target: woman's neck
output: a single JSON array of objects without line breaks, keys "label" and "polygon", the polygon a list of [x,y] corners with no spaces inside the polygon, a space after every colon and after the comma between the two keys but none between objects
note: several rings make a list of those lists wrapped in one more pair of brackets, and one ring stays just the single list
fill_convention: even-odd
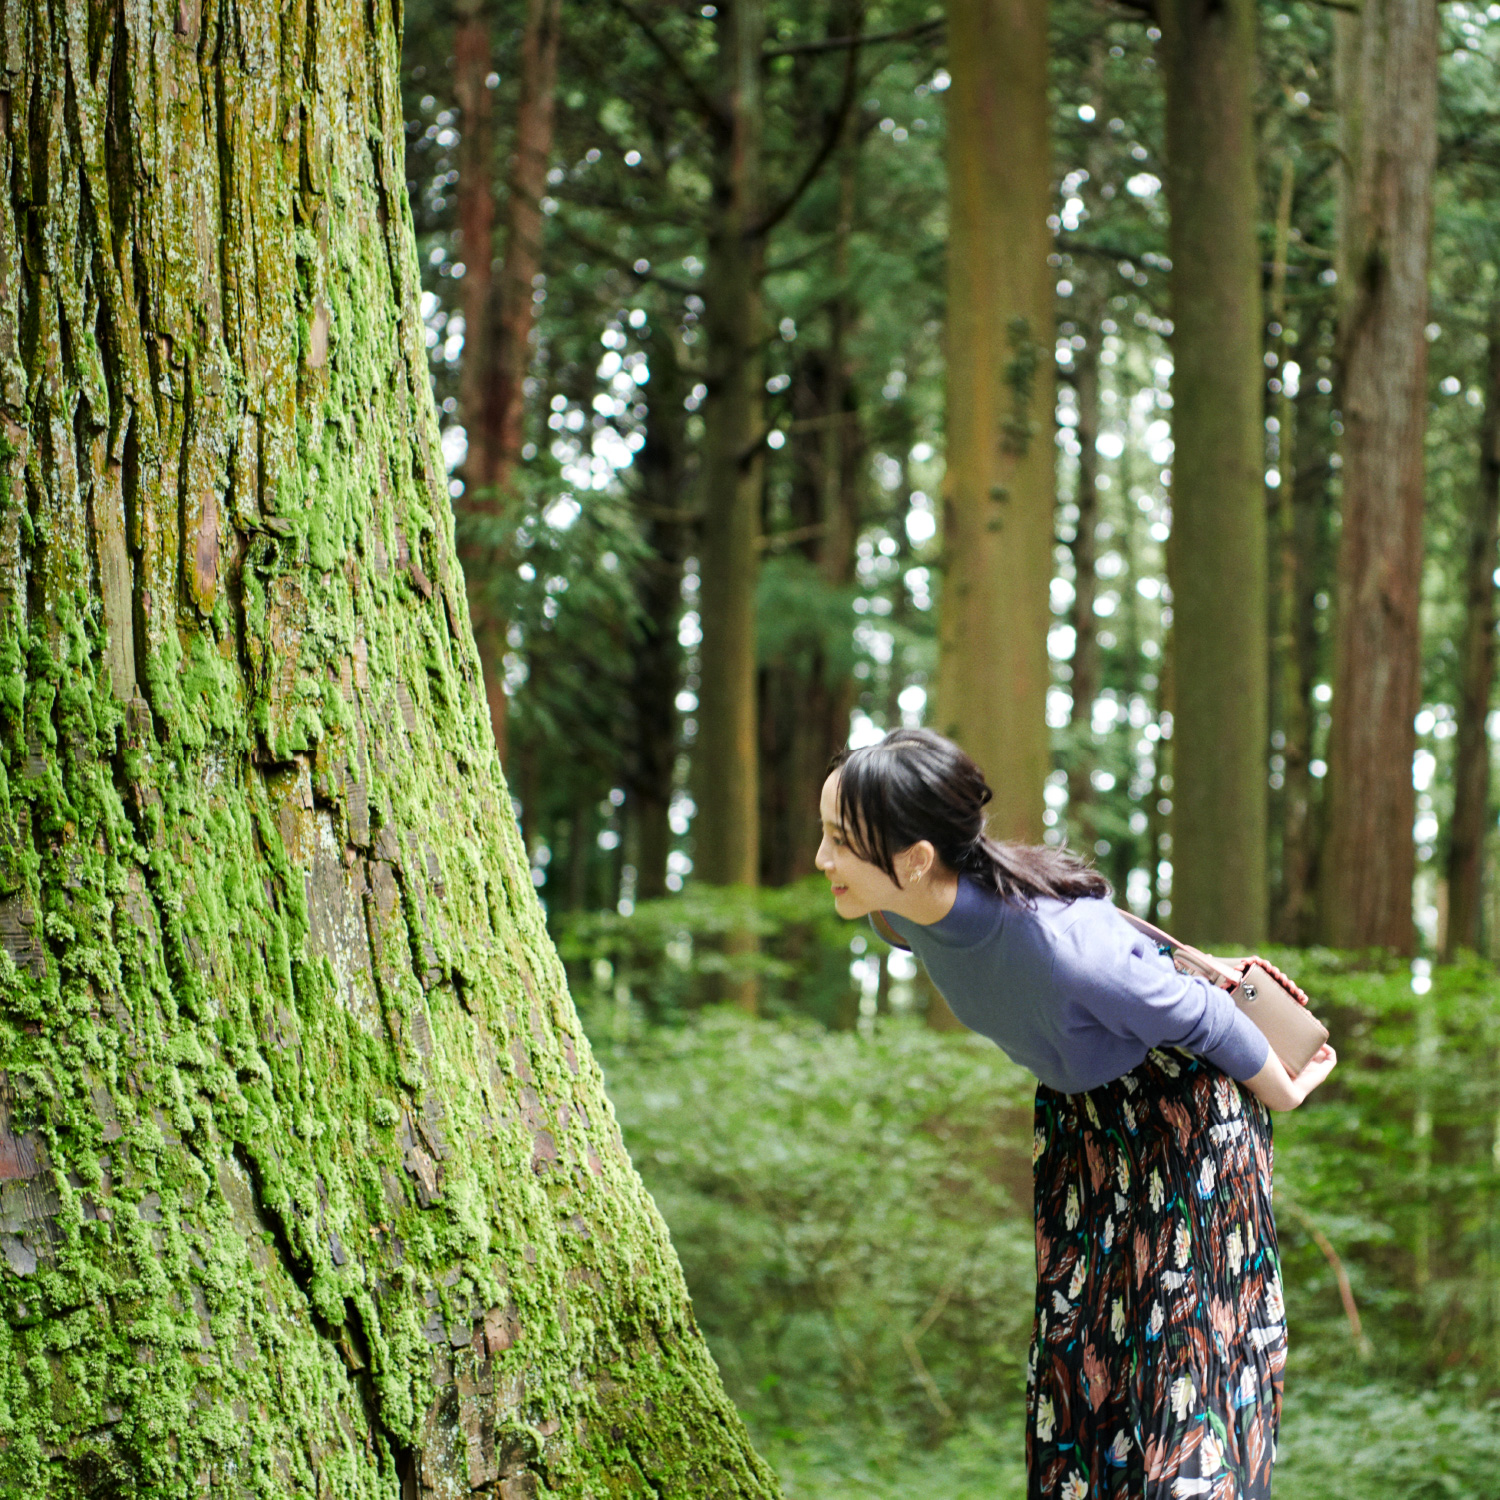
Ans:
[{"label": "woman's neck", "polygon": [[945,869],[933,868],[920,879],[909,880],[902,890],[899,902],[893,903],[886,909],[918,925],[930,926],[940,921],[950,913],[956,901],[959,885],[959,877],[955,872]]}]

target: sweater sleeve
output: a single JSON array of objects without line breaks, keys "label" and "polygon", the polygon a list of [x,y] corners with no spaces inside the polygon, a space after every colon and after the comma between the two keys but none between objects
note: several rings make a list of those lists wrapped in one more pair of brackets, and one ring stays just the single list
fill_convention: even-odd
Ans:
[{"label": "sweater sleeve", "polygon": [[1150,940],[1135,932],[1108,907],[1072,924],[1059,938],[1054,952],[1052,979],[1059,997],[1117,1036],[1133,1039],[1148,1047],[1176,1046],[1206,1059],[1240,1082],[1251,1078],[1265,1066],[1270,1048],[1261,1031],[1236,1007],[1228,992],[1197,976],[1180,974]]}]

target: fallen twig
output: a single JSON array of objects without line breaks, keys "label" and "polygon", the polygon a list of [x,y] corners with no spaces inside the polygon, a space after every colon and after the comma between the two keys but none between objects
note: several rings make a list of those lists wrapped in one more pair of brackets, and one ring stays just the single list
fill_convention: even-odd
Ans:
[{"label": "fallen twig", "polygon": [[1328,1238],[1318,1227],[1306,1210],[1282,1194],[1278,1206],[1286,1209],[1304,1228],[1327,1259],[1335,1274],[1343,1306],[1355,1344],[1362,1358],[1369,1359],[1373,1354],[1373,1347],[1364,1332],[1350,1282],[1341,1260]]},{"label": "fallen twig", "polygon": [[951,1424],[956,1421],[955,1415],[942,1396],[934,1379],[922,1360],[916,1346],[917,1342],[930,1328],[945,1308],[957,1284],[958,1277],[956,1271],[947,1281],[932,1304],[914,1329],[902,1333],[901,1339],[917,1377],[932,1404],[946,1423]]}]

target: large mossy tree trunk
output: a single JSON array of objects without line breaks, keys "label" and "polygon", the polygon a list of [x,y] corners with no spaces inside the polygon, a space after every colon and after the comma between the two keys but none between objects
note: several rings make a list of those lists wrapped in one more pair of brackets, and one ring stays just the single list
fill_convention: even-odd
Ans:
[{"label": "large mossy tree trunk", "polygon": [[1479,436],[1479,465],[1470,518],[1466,563],[1465,615],[1459,667],[1460,695],[1454,763],[1454,800],[1447,861],[1448,919],[1443,941],[1443,956],[1451,961],[1460,948],[1480,949],[1485,836],[1489,826],[1490,748],[1488,726],[1495,671],[1496,582],[1497,540],[1500,536],[1500,299],[1498,295],[1491,304],[1488,334],[1484,407]]},{"label": "large mossy tree trunk", "polygon": [[1160,9],[1165,90],[1173,332],[1173,528],[1168,550],[1174,637],[1172,927],[1190,942],[1264,940],[1267,923],[1267,582],[1260,265],[1254,126],[1255,8],[1252,0],[1167,0]]},{"label": "large mossy tree trunk", "polygon": [[544,927],[496,758],[464,596],[426,368],[396,82],[399,18],[390,8],[238,0],[68,9],[4,0],[0,130],[6,193],[0,217],[0,939],[0,1484],[8,1494],[181,1496],[770,1495],[776,1491],[719,1385],[661,1221],[629,1164]]},{"label": "large mossy tree trunk", "polygon": [[1055,497],[1053,303],[1047,220],[1051,189],[1048,132],[1046,5],[1040,0],[948,0],[951,89],[948,95],[949,251],[947,459],[936,727],[959,741],[984,771],[995,793],[990,826],[995,837],[1041,842],[1044,780],[1051,766],[1044,702],[1049,680],[1047,641]]},{"label": "large mossy tree trunk", "polygon": [[1426,406],[1428,272],[1436,148],[1437,10],[1426,0],[1368,0],[1359,12],[1334,15],[1336,82],[1340,113],[1339,390],[1344,431],[1327,824],[1318,912],[1324,940],[1339,947],[1383,946],[1408,954],[1416,941],[1412,915],[1415,716],[1420,700],[1420,598]]}]

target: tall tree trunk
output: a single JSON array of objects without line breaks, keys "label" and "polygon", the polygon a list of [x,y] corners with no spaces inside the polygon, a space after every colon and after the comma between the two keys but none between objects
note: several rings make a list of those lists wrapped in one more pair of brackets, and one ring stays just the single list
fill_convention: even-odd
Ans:
[{"label": "tall tree trunk", "polygon": [[982,767],[995,791],[991,828],[999,838],[1041,841],[1044,784],[1051,762],[1044,701],[1050,677],[1047,649],[1054,499],[1054,290],[1047,260],[1051,162],[1048,134],[1046,7],[1042,0],[948,0],[951,86],[948,97],[949,249],[947,472],[936,726],[959,740]]},{"label": "tall tree trunk", "polygon": [[[790,531],[806,537],[795,550],[816,567],[820,583],[829,590],[843,589],[853,580],[865,454],[857,401],[852,385],[847,345],[857,309],[848,284],[858,162],[858,139],[851,120],[846,120],[838,157],[838,195],[832,260],[836,289],[828,303],[829,340],[826,352],[801,362],[805,379],[797,391],[807,427],[795,436]],[[830,759],[846,743],[855,693],[849,672],[834,669],[837,656],[822,637],[799,643],[798,660],[766,662],[760,670],[762,814],[761,882],[769,886],[784,885],[814,873],[819,833],[815,810]]]},{"label": "tall tree trunk", "polygon": [[1076,500],[1078,515],[1072,547],[1075,595],[1071,614],[1075,637],[1072,664],[1070,724],[1073,738],[1073,760],[1069,777],[1068,823],[1084,853],[1092,848],[1096,838],[1092,776],[1095,761],[1091,730],[1092,706],[1102,685],[1101,658],[1096,614],[1099,503],[1097,442],[1100,428],[1100,354],[1103,301],[1096,284],[1096,271],[1091,267],[1082,269],[1077,324],[1086,344],[1075,352],[1073,382],[1077,402],[1079,455]]},{"label": "tall tree trunk", "polygon": [[1415,939],[1412,917],[1414,717],[1420,702],[1419,622],[1426,406],[1428,271],[1435,152],[1437,11],[1427,0],[1368,0],[1360,12],[1334,16],[1342,159],[1339,240],[1339,392],[1344,426],[1342,530],[1340,536],[1326,843],[1319,915],[1325,941],[1340,947],[1379,945],[1409,954]]},{"label": "tall tree trunk", "polygon": [[757,232],[760,159],[760,56],[765,28],[763,0],[723,0],[717,12],[717,76],[713,205],[704,287],[708,390],[701,478],[703,509],[701,572],[701,687],[698,713],[695,866],[700,877],[712,884],[754,886],[758,871],[758,802],[755,709],[755,605],[760,501],[761,336],[761,242]]},{"label": "tall tree trunk", "polygon": [[[1099,499],[1098,482],[1101,409],[1100,359],[1106,296],[1104,270],[1080,256],[1074,264],[1073,323],[1084,343],[1074,354],[1072,380],[1077,406],[1078,475],[1075,501],[1078,515],[1071,547],[1075,588],[1072,615],[1074,646],[1070,679],[1072,758],[1069,768],[1067,826],[1078,848],[1091,851],[1097,836],[1092,779],[1095,761],[1091,730],[1092,706],[1103,682],[1096,614]],[[1090,41],[1086,77],[1098,120],[1085,152],[1086,181],[1080,187],[1090,217],[1097,216],[1104,202],[1100,191],[1106,178],[1111,142],[1107,132],[1104,90],[1107,55],[1107,42],[1101,34]]]},{"label": "tall tree trunk", "polygon": [[1460,691],[1454,773],[1454,805],[1450,827],[1448,859],[1448,919],[1443,948],[1443,958],[1451,960],[1459,948],[1479,951],[1484,842],[1488,826],[1490,747],[1487,725],[1494,679],[1496,607],[1495,569],[1500,522],[1500,299],[1491,304],[1484,414],[1480,431],[1480,454],[1466,565],[1466,610],[1460,669]]},{"label": "tall tree trunk", "polygon": [[[525,381],[535,318],[534,284],[542,263],[544,220],[541,204],[552,146],[561,0],[528,0],[521,49],[521,88],[505,208],[505,248],[500,276],[491,288],[492,235],[489,197],[488,102],[483,75],[477,72],[483,24],[477,17],[462,28],[455,44],[455,69],[460,71],[460,106],[468,121],[471,97],[479,143],[460,159],[460,220],[467,281],[482,263],[482,283],[466,294],[466,331],[462,395],[467,437],[466,488],[460,510],[469,604],[480,652],[493,733],[503,761],[507,753],[508,698],[503,683],[508,624],[494,586],[495,575],[512,565],[509,547],[496,536],[509,507],[511,479],[522,450]],[[465,188],[465,166],[484,178]],[[488,37],[481,44],[487,72]]]},{"label": "tall tree trunk", "polygon": [[[484,424],[486,392],[494,376],[494,342],[490,335],[494,259],[494,152],[491,92],[486,83],[491,70],[491,43],[482,0],[473,0],[460,12],[453,39],[453,88],[459,111],[457,210],[460,257],[463,263],[464,352],[460,370],[460,408],[468,441],[466,467],[470,488],[482,491],[492,482],[495,437]],[[481,492],[470,503],[483,509],[489,499]]]},{"label": "tall tree trunk", "polygon": [[6,1179],[0,1298],[7,1439],[0,1451],[6,1493],[408,1497],[605,1493],[773,1495],[702,1343],[662,1222],[627,1160],[532,889],[484,709],[429,386],[401,149],[397,10],[348,3],[97,8],[90,14],[4,0],[7,84],[0,125],[0,401],[7,433],[0,462],[0,994],[0,1174]]},{"label": "tall tree trunk", "polygon": [[683,405],[687,383],[667,316],[651,320],[647,344],[650,373],[644,444],[635,462],[645,540],[649,550],[643,562],[639,590],[642,629],[633,649],[634,677],[631,699],[635,715],[635,742],[630,789],[638,833],[637,898],[643,900],[664,897],[672,834],[669,821],[677,747],[677,697],[681,680],[682,655],[678,640],[683,572],[690,543],[688,458]]},{"label": "tall tree trunk", "polygon": [[1255,8],[1252,0],[1165,0],[1160,12],[1165,83],[1174,375],[1173,527],[1167,555],[1174,613],[1173,854],[1173,928],[1189,941],[1257,942],[1266,936],[1267,606],[1260,278],[1254,131]]},{"label": "tall tree trunk", "polygon": [[1282,758],[1271,757],[1268,800],[1267,861],[1273,888],[1269,906],[1268,935],[1278,935],[1286,873],[1281,844],[1288,818],[1284,751],[1289,707],[1298,686],[1292,646],[1294,607],[1289,553],[1292,544],[1293,490],[1292,472],[1296,461],[1293,400],[1287,389],[1286,368],[1294,337],[1287,325],[1287,282],[1296,164],[1289,150],[1282,162],[1273,237],[1273,255],[1268,302],[1267,363],[1274,373],[1266,385],[1265,409],[1272,438],[1267,444],[1267,462],[1277,473],[1277,484],[1267,486],[1267,693],[1269,744]]},{"label": "tall tree trunk", "polygon": [[1295,347],[1303,379],[1282,432],[1282,528],[1278,588],[1281,595],[1282,636],[1279,681],[1284,766],[1281,811],[1281,879],[1273,934],[1279,942],[1303,946],[1315,938],[1315,900],[1320,852],[1318,808],[1311,771],[1316,713],[1312,696],[1319,665],[1318,594],[1330,582],[1333,569],[1330,433],[1326,398],[1317,391],[1313,375],[1324,322],[1316,309],[1308,312]]}]

